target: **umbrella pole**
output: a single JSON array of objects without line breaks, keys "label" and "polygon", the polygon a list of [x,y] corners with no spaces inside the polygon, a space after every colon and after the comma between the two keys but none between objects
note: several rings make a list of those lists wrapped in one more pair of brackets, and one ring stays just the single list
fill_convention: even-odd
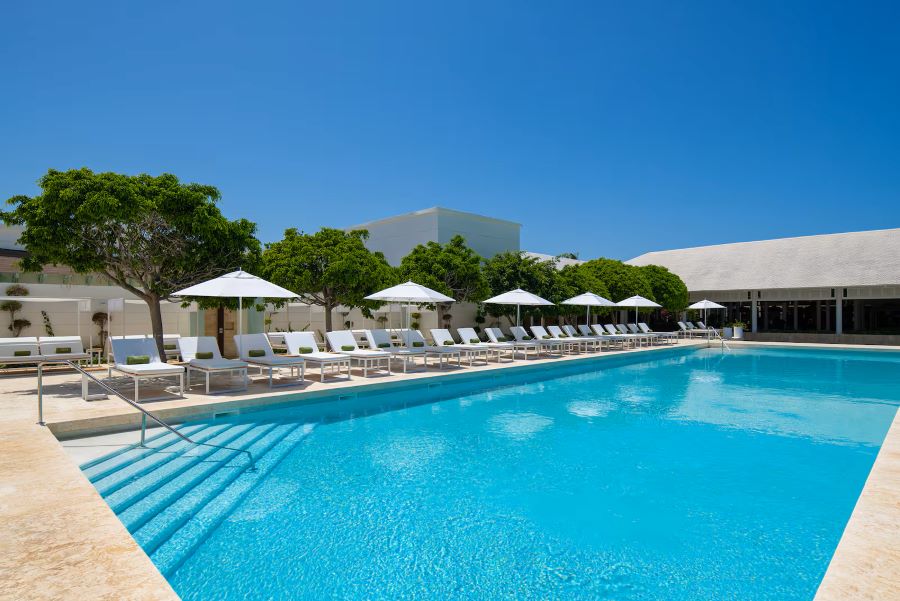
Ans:
[{"label": "umbrella pole", "polygon": [[517,304],[516,322],[516,326],[519,327],[520,325],[520,306],[521,305]]},{"label": "umbrella pole", "polygon": [[239,296],[238,325],[238,336],[237,341],[238,358],[242,357],[241,356],[240,339],[242,332],[242,297]]}]

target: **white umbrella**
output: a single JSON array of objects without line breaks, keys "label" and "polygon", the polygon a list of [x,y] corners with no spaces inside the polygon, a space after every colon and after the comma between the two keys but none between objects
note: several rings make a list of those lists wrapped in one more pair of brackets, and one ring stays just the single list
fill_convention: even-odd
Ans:
[{"label": "white umbrella", "polygon": [[692,309],[698,310],[702,309],[704,313],[704,325],[706,322],[706,311],[709,309],[726,309],[723,305],[705,299],[692,304],[687,308]]},{"label": "white umbrella", "polygon": [[662,306],[640,295],[636,295],[623,300],[616,303],[616,306],[630,308],[635,308],[635,324],[638,320],[638,308],[642,307],[645,308],[659,308]]},{"label": "white umbrella", "polygon": [[[449,303],[455,301],[455,299],[434,290],[411,281],[391,287],[372,294],[365,297],[364,299],[387,302],[407,303],[407,309],[406,319],[407,323],[407,329],[410,329],[410,316],[409,305],[416,304],[429,304],[443,302]],[[407,336],[407,343],[411,339]]]},{"label": "white umbrella", "polygon": [[517,309],[516,314],[516,326],[520,326],[520,306],[524,305],[529,306],[551,306],[555,304],[534,294],[520,289],[515,289],[483,301],[486,304],[495,304],[516,305]]},{"label": "white umbrella", "polygon": [[604,306],[609,307],[617,304],[603,297],[591,292],[587,292],[580,295],[564,300],[561,304],[575,305],[580,306],[586,306],[586,323],[590,326],[590,308],[593,306]]},{"label": "white umbrella", "polygon": [[[228,298],[237,297],[239,301],[238,318],[239,316],[238,335],[242,334],[242,297],[255,298],[263,297],[272,298],[295,298],[299,295],[256,276],[243,271],[238,270],[184,289],[174,293],[173,296],[218,297]],[[239,355],[241,349],[237,348]]]}]

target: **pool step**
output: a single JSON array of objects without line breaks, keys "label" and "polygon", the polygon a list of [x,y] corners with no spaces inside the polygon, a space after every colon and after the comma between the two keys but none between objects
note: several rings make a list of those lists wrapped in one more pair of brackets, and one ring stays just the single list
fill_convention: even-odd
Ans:
[{"label": "pool step", "polygon": [[[154,489],[165,485],[166,483],[218,451],[216,447],[200,445],[191,445],[182,441],[178,445],[174,445],[173,449],[138,462],[121,470],[122,474],[114,473],[106,481],[94,484],[110,506],[116,513],[120,513]],[[215,434],[204,441],[207,445],[231,445],[253,426],[247,424],[219,425]]]},{"label": "pool step", "polygon": [[[238,462],[232,462],[231,466],[219,468],[207,476],[163,510],[158,512],[139,528],[133,531],[134,538],[148,554],[152,554],[160,545],[225,488],[244,473],[246,466]],[[297,424],[285,424],[274,427],[252,445],[244,447],[261,460],[267,456],[268,452],[300,425]]]},{"label": "pool step", "polygon": [[[263,453],[255,455],[257,470],[252,472],[244,470],[236,477],[227,482],[222,482],[220,490],[205,490],[195,499],[184,503],[193,505],[192,515],[175,529],[166,537],[153,537],[148,531],[147,540],[159,545],[153,550],[148,552],[160,572],[167,576],[171,575],[196,549],[231,512],[252,489],[256,484],[264,479],[293,448],[313,431],[313,424],[303,424],[293,428],[282,430],[283,436]],[[182,519],[187,507],[182,507],[177,510],[173,509],[172,514],[182,516],[175,521]],[[139,531],[135,536],[144,538]]]},{"label": "pool step", "polygon": [[[85,463],[80,466],[83,473],[92,483],[97,481],[123,466],[163,449],[181,440],[166,429],[161,432],[146,438],[145,447],[140,447],[136,444]],[[184,435],[190,437],[199,434],[202,430],[209,428],[207,424],[195,424],[176,428]]]}]

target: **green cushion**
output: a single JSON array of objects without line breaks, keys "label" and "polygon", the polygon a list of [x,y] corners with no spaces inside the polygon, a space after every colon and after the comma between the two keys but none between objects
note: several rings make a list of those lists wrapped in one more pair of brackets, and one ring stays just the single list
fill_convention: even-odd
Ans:
[{"label": "green cushion", "polygon": [[151,358],[147,355],[140,355],[136,356],[126,356],[126,364],[130,365],[149,364]]},{"label": "green cushion", "polygon": [[266,356],[266,353],[264,349],[250,349],[248,352],[248,356],[251,357],[262,357]]},{"label": "green cushion", "polygon": [[391,343],[381,343],[377,345],[379,349],[380,348],[391,348]]},{"label": "green cushion", "polygon": [[356,347],[352,345],[342,345],[341,348],[344,351],[352,351],[356,350]]},{"label": "green cushion", "polygon": [[562,333],[557,336],[560,338],[568,338],[568,335]]},{"label": "green cushion", "polygon": [[178,347],[177,346],[176,344],[164,344],[164,350],[174,350]]},{"label": "green cushion", "polygon": [[447,340],[449,341],[444,341],[442,344],[445,346],[451,346],[455,344],[453,341],[451,341]]},{"label": "green cushion", "polygon": [[196,359],[212,359],[214,355],[213,352],[198,352],[194,355]]},{"label": "green cushion", "polygon": [[412,343],[412,346],[418,348],[424,347],[424,342],[418,341],[416,341]]},{"label": "green cushion", "polygon": [[473,338],[469,339],[469,342],[473,344],[477,344],[480,343],[480,339],[476,338]]},{"label": "green cushion", "polygon": [[55,353],[58,354],[65,354],[73,352],[71,347],[56,347],[55,349]]},{"label": "green cushion", "polygon": [[314,352],[314,349],[310,347],[299,347],[299,350],[298,348],[300,354],[309,354]]},{"label": "green cushion", "polygon": [[543,335],[542,338],[545,339],[551,339],[551,337],[548,333],[547,335]]},{"label": "green cushion", "polygon": [[528,341],[532,340],[532,337],[526,335],[522,337],[523,342],[524,341]]},{"label": "green cushion", "polygon": [[14,351],[14,356],[19,357],[26,356],[30,356],[32,351],[28,350],[16,350],[18,351]]}]

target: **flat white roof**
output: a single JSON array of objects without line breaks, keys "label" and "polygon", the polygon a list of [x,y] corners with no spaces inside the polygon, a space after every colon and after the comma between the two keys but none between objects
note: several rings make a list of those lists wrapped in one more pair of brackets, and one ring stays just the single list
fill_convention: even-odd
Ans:
[{"label": "flat white roof", "polygon": [[480,221],[498,223],[520,227],[522,225],[512,221],[489,217],[473,213],[455,210],[438,206],[375,220],[345,228],[347,230],[367,229],[371,226],[394,222],[429,214],[437,214],[452,215]]},{"label": "flat white roof", "polygon": [[819,235],[727,244],[646,253],[626,262],[633,265],[659,264],[680,276],[690,290],[739,290],[900,285],[900,228],[859,232]]}]

